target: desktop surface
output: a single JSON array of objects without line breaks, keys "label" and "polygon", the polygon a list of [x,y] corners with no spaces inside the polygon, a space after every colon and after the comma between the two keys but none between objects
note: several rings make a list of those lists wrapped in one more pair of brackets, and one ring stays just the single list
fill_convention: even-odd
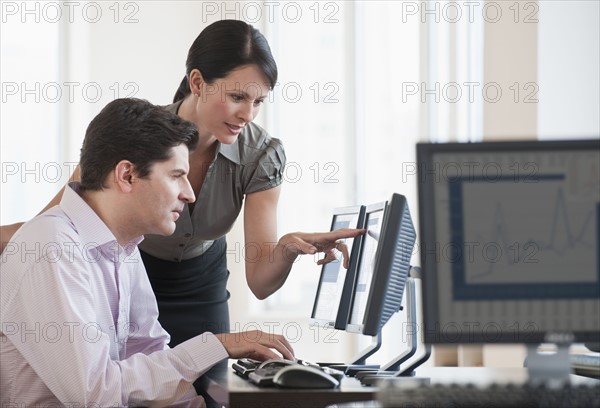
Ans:
[{"label": "desktop surface", "polygon": [[376,388],[362,386],[359,381],[354,378],[348,377],[343,378],[339,387],[334,389],[287,389],[272,387],[260,387],[234,373],[232,365],[236,360],[230,360],[227,369],[211,370],[208,374],[204,385],[207,394],[219,404],[229,408],[242,407],[253,407],[268,408],[273,407],[300,408],[323,407],[332,404],[355,401],[368,401],[374,399]]},{"label": "desktop surface", "polygon": [[[507,395],[518,398],[522,388],[536,390],[536,386],[526,385],[528,378],[527,368],[515,367],[492,368],[488,367],[427,367],[418,369],[415,378],[408,378],[386,379],[379,383],[375,399],[371,401],[346,403],[331,405],[330,408],[373,408],[396,407],[452,407],[459,406],[482,407],[510,407],[515,406]],[[581,386],[588,391],[585,396],[588,400],[585,405],[577,404],[574,397],[568,404],[556,405],[536,405],[535,402],[525,405],[515,405],[532,407],[543,406],[581,406],[586,408],[597,407],[600,402],[600,381],[572,374],[566,387],[570,387],[569,393]],[[550,394],[554,388],[543,389],[541,385],[536,391]],[[487,401],[494,392],[501,397],[497,400]],[[560,395],[564,388],[556,388],[555,391]],[[417,399],[411,389],[419,390]],[[477,396],[481,396],[481,400],[468,400]],[[461,391],[466,394],[468,398],[460,397]],[[451,399],[451,395],[458,396],[456,401]],[[446,396],[444,400],[437,399],[441,396]],[[534,395],[531,400],[536,401]]]},{"label": "desktop surface", "polygon": [[[373,407],[377,406],[374,401],[380,388],[376,386],[369,387],[361,385],[357,379],[349,377],[343,379],[339,388],[335,389],[295,389],[263,388],[257,386],[235,374],[231,368],[232,360],[226,368],[210,371],[204,384],[207,394],[219,404],[228,408],[245,407],[254,407],[269,408],[273,407],[302,408],[335,406],[342,407]],[[480,386],[487,386],[493,384],[524,384],[528,378],[527,369],[522,367],[496,368],[484,367],[418,367],[415,376],[396,380],[399,381],[427,381],[430,385],[443,384],[454,384]],[[569,381],[574,385],[600,385],[600,380],[572,374]]]}]

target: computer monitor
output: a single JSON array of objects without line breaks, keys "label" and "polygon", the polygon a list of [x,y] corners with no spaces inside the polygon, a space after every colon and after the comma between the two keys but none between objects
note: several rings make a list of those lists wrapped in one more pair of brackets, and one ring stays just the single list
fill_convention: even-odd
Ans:
[{"label": "computer monitor", "polygon": [[[345,240],[350,256],[348,269],[344,268],[340,260],[333,261],[322,266],[321,273],[310,319],[310,324],[322,327],[345,330],[350,306],[351,293],[356,271],[356,262],[360,245],[353,245],[359,240],[350,238]],[[365,206],[352,206],[334,209],[330,231],[345,228],[356,228],[360,229],[364,228]]]},{"label": "computer monitor", "polygon": [[427,344],[452,343],[550,343],[598,342],[600,333],[600,139],[587,140],[486,142],[477,143],[417,144],[421,260],[424,306],[424,337]]},{"label": "computer monitor", "polygon": [[346,331],[360,333],[373,336],[378,335],[383,326],[400,307],[410,267],[410,261],[416,237],[406,198],[399,194],[393,194],[389,201],[366,206],[365,227],[367,231],[362,240],[358,260],[356,281],[354,285],[352,303]]}]

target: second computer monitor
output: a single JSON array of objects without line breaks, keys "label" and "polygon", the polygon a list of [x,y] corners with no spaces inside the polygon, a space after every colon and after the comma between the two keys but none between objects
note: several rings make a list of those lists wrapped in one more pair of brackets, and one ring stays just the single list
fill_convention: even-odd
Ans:
[{"label": "second computer monitor", "polygon": [[366,206],[365,227],[367,231],[362,240],[358,261],[351,308],[346,330],[373,336],[378,334],[383,326],[390,318],[396,312],[400,309],[405,285],[410,267],[410,262],[416,235],[405,196],[394,194],[389,201]]},{"label": "second computer monitor", "polygon": [[[350,305],[352,288],[356,270],[356,261],[361,238],[355,239],[345,239],[350,257],[348,270],[344,268],[340,259],[323,265],[311,316],[310,323],[314,325],[342,330],[346,328],[347,321]],[[353,207],[336,208],[333,213],[331,231],[346,228],[363,228],[365,210],[365,206],[351,206]]]},{"label": "second computer monitor", "polygon": [[425,341],[429,343],[542,343],[599,342],[600,336],[600,139],[540,141],[532,140],[442,144],[424,143],[417,145],[421,238],[420,249],[424,291]]}]

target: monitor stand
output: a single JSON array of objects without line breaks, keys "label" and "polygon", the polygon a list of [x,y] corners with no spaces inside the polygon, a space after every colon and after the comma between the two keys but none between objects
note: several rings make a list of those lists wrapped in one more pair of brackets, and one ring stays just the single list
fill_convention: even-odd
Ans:
[{"label": "monitor stand", "polygon": [[540,384],[558,385],[569,381],[571,370],[569,356],[569,344],[561,343],[563,344],[557,344],[557,348],[556,352],[539,352],[537,344],[531,344],[527,346],[527,356],[525,362],[528,372],[529,383]]},{"label": "monitor stand", "polygon": [[416,290],[414,278],[408,278],[405,289],[406,301],[406,332],[408,348],[395,358],[381,367],[381,371],[387,372],[400,370],[401,364],[405,362],[415,355],[418,345],[418,335],[417,316],[415,296]]},{"label": "monitor stand", "polygon": [[371,345],[366,348],[355,357],[350,364],[325,364],[319,363],[319,365],[325,365],[333,369],[344,371],[344,373],[350,376],[354,376],[357,372],[367,370],[377,370],[380,366],[376,364],[366,364],[367,358],[371,356],[379,350],[382,344],[381,333],[381,328],[376,335],[372,337]]},{"label": "monitor stand", "polygon": [[[379,371],[365,371],[361,372],[356,375],[363,385],[372,385],[382,378],[391,378],[395,377],[399,378],[415,376],[414,370],[422,364],[427,361],[431,354],[431,347],[422,343],[419,338],[418,331],[420,314],[418,314],[417,301],[417,279],[412,277],[407,280],[405,289],[406,301],[406,325],[409,329],[406,333],[408,340],[408,348],[393,360],[386,364]],[[420,346],[424,348],[424,352],[415,359],[411,360]]]}]

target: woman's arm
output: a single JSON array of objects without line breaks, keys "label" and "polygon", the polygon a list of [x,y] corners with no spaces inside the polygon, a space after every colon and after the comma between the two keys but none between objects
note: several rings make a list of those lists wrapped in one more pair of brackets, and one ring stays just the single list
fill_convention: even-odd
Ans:
[{"label": "woman's arm", "polygon": [[244,207],[244,231],[246,254],[245,259],[246,277],[248,285],[251,290],[258,299],[264,299],[281,287],[285,281],[293,263],[296,257],[290,254],[286,255],[293,259],[288,262],[282,248],[278,246],[277,237],[277,208],[281,187],[279,186],[274,188],[246,195]]},{"label": "woman's arm", "polygon": [[[16,232],[25,222],[20,222],[14,224],[4,225],[0,226],[0,253],[3,252],[6,246],[12,237]],[[64,190],[64,186],[56,195],[38,214],[38,215],[55,206],[59,204],[62,197]],[[80,168],[78,164],[69,179],[69,182],[76,181],[80,181]]]},{"label": "woman's arm", "polygon": [[285,234],[277,241],[277,221],[276,210],[281,188],[279,186],[272,189],[246,195],[244,215],[244,222],[246,257],[245,263],[246,269],[246,277],[249,287],[257,298],[263,299],[269,296],[279,289],[285,282],[293,264],[297,257],[302,254],[314,254],[318,252],[324,252],[326,257],[317,263],[321,264],[335,260],[334,249],[341,251],[344,256],[344,267],[348,266],[348,248],[337,240],[353,237],[364,233],[364,230],[344,229],[322,233],[309,233],[297,232]]}]

